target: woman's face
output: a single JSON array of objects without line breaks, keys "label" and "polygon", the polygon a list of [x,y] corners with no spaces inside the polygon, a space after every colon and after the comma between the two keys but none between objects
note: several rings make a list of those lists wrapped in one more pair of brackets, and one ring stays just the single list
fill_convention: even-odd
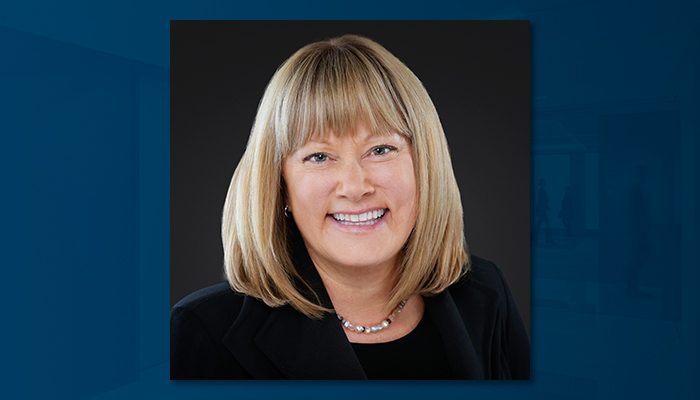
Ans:
[{"label": "woman's face", "polygon": [[324,141],[312,140],[285,158],[283,165],[283,174],[287,189],[287,202],[295,222],[301,232],[310,255],[315,262],[333,268],[355,268],[375,266],[394,266],[416,222],[417,194],[411,146],[400,134],[373,135],[361,124],[355,133],[341,139],[332,134]]}]

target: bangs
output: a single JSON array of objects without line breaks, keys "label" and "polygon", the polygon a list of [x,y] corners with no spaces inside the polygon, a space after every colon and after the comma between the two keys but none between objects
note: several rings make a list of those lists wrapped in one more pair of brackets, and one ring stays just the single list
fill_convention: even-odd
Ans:
[{"label": "bangs", "polygon": [[357,131],[358,125],[362,124],[373,134],[382,135],[393,133],[401,134],[411,141],[412,135],[408,120],[406,108],[396,84],[397,80],[383,63],[384,57],[379,57],[373,49],[325,42],[311,45],[301,49],[282,66],[280,72],[289,72],[284,83],[280,98],[276,99],[274,130],[278,147],[283,156],[290,153],[307,143],[311,138],[323,140],[331,134],[342,137]]}]

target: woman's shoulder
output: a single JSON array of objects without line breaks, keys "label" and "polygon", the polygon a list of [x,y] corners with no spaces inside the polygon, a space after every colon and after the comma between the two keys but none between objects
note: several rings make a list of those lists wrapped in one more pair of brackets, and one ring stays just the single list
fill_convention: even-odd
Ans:
[{"label": "woman's shoulder", "polygon": [[226,345],[224,338],[238,316],[245,298],[246,297],[235,292],[224,282],[198,290],[186,296],[172,307],[170,318],[171,327],[170,356],[171,379],[230,379],[245,378],[249,376],[233,357]]},{"label": "woman's shoulder", "polygon": [[184,309],[193,310],[199,307],[210,307],[223,302],[226,303],[240,301],[240,295],[233,291],[230,287],[227,282],[219,282],[219,283],[203,288],[197,290],[187,295],[180,300],[173,306],[173,310],[178,309]]},{"label": "woman's shoulder", "polygon": [[492,294],[506,296],[507,285],[504,277],[499,267],[494,263],[488,260],[472,255],[470,258],[470,263],[469,268],[463,277],[449,288],[452,292],[457,291],[457,292],[467,290],[473,288]]},{"label": "woman's shoulder", "polygon": [[200,289],[184,297],[173,306],[171,310],[171,319],[178,319],[195,317],[203,324],[211,329],[217,325],[222,327],[231,325],[235,319],[242,305],[245,296],[242,295],[232,290],[226,281],[211,286]]},{"label": "woman's shoulder", "polygon": [[502,310],[507,313],[515,308],[513,296],[508,283],[501,270],[494,262],[472,255],[470,258],[470,264],[466,274],[458,281],[449,287],[448,290],[456,302],[457,306],[463,309],[481,309],[484,313],[483,315],[489,314],[488,311],[493,314],[500,314]]},{"label": "woman's shoulder", "polygon": [[529,379],[529,338],[508,284],[501,271],[495,263],[472,255],[469,270],[462,279],[448,288],[468,332],[474,343],[487,343],[490,347],[477,347],[477,351],[485,360],[484,368],[490,379]]}]

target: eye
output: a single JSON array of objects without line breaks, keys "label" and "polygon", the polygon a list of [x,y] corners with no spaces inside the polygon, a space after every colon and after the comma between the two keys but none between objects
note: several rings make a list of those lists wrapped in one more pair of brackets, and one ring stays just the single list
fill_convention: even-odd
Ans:
[{"label": "eye", "polygon": [[380,156],[385,155],[393,151],[397,150],[397,148],[393,146],[389,145],[378,145],[380,146],[376,146],[371,149],[371,154],[373,155]]},{"label": "eye", "polygon": [[313,153],[313,154],[306,156],[303,160],[304,162],[309,161],[313,163],[322,163],[328,160],[328,155],[324,153]]}]

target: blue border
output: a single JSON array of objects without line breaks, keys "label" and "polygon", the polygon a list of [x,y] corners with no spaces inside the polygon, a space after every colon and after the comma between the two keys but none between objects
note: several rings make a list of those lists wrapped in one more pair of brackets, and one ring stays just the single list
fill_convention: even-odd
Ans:
[{"label": "blue border", "polygon": [[[0,336],[4,344],[2,368],[3,388],[11,397],[92,398],[225,398],[260,395],[289,398],[426,397],[455,398],[699,398],[698,266],[698,135],[700,35],[696,2],[556,2],[544,0],[523,5],[511,2],[475,6],[458,2],[331,3],[318,1],[301,4],[278,1],[244,4],[154,2],[144,5],[26,2],[3,6],[0,15],[0,99],[3,229],[4,287],[0,295],[5,311]],[[376,382],[370,383],[316,382],[298,383],[172,382],[168,381],[169,157],[169,20],[176,19],[529,19],[533,28],[533,190],[541,178],[548,182],[553,245],[543,239],[533,243],[533,378],[531,382]],[[567,235],[558,217],[563,189],[571,183],[575,230]]]}]

